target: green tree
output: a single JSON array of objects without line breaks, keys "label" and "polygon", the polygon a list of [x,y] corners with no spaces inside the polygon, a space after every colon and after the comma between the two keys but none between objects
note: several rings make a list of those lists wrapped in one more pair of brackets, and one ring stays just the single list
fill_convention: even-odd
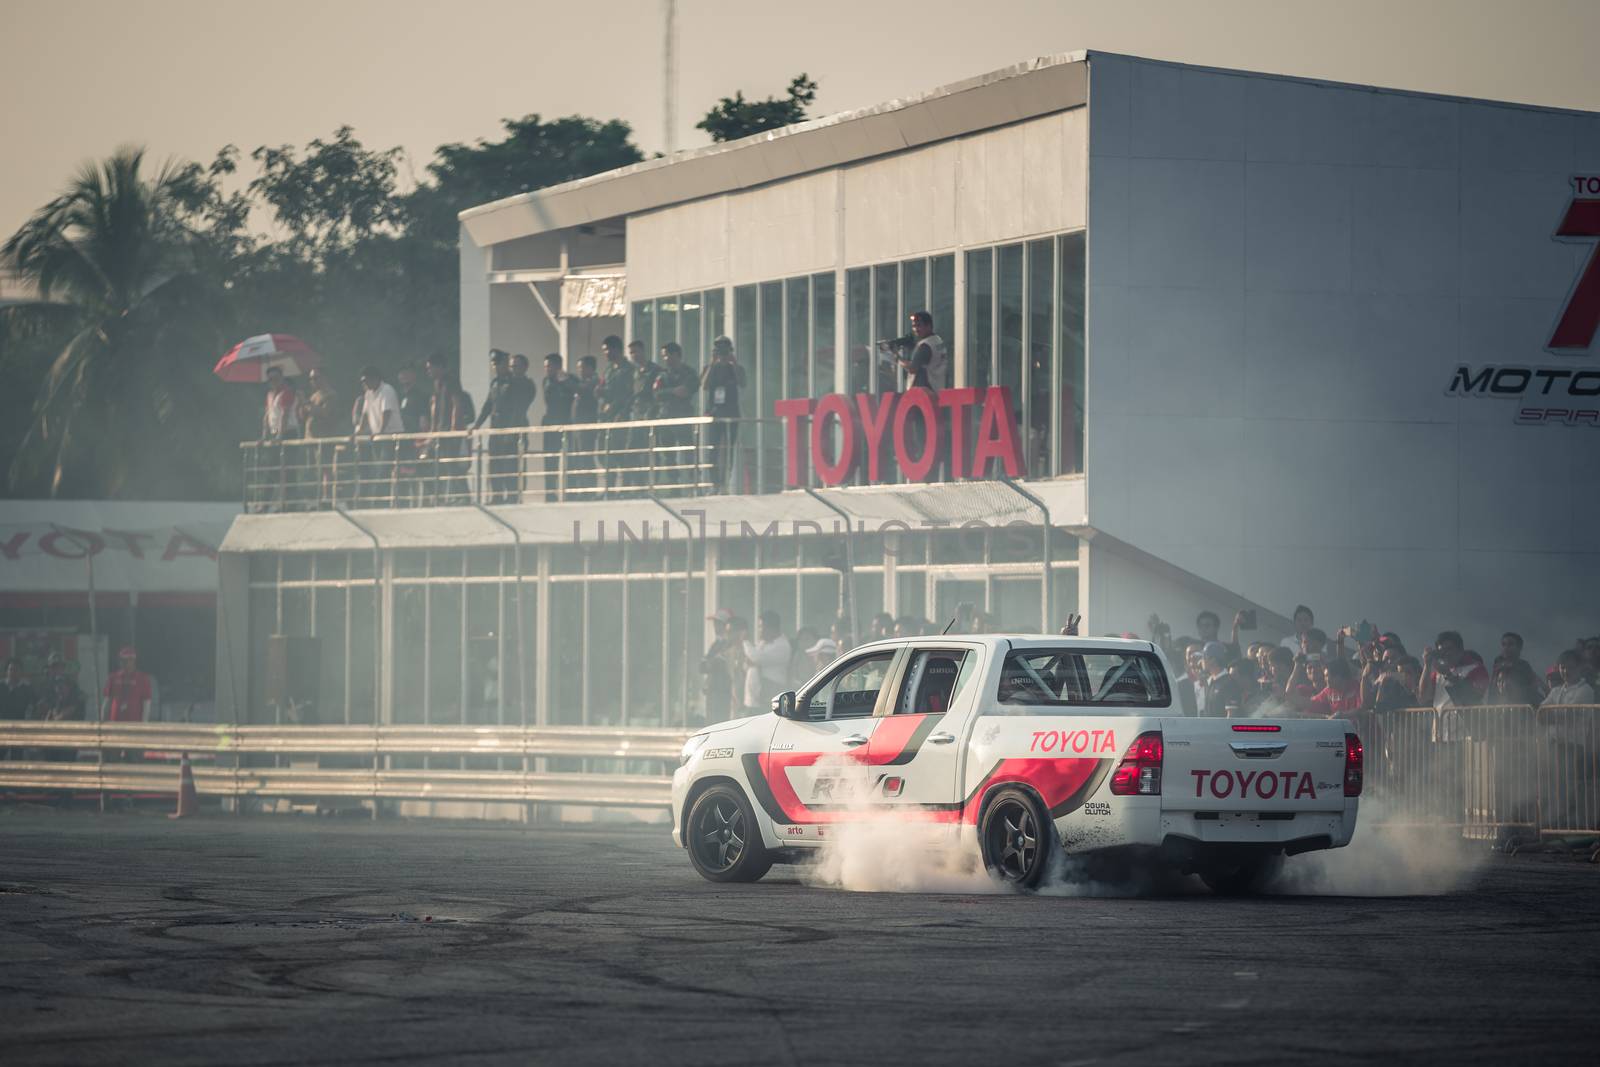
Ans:
[{"label": "green tree", "polygon": [[0,265],[36,287],[38,300],[4,309],[7,366],[27,365],[46,339],[55,347],[38,385],[29,418],[7,474],[12,492],[45,495],[203,496],[226,480],[233,464],[198,446],[226,404],[206,404],[209,364],[218,344],[213,287],[197,273],[197,224],[228,206],[204,168],[168,163],[146,175],[142,148],[123,147],[105,160],[84,165],[62,194],[38,211],[0,248]]},{"label": "green tree", "polygon": [[770,97],[765,100],[746,100],[740,90],[733,98],[723,97],[696,126],[707,132],[715,143],[727,142],[804,121],[807,117],[807,109],[815,100],[817,84],[802,72],[791,81],[785,98]]},{"label": "green tree", "polygon": [[399,162],[404,158],[400,147],[370,152],[356,139],[351,126],[338,127],[332,140],[313,139],[301,157],[291,145],[258,147],[251,156],[260,166],[260,175],[248,185],[251,193],[259,196],[288,234],[283,250],[305,259],[326,258],[381,233],[395,232],[403,214],[396,194]]}]

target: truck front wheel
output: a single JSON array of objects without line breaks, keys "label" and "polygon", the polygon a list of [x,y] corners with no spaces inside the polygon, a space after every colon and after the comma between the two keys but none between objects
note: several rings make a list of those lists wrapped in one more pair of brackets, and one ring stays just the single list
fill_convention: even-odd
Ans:
[{"label": "truck front wheel", "polygon": [[732,786],[718,785],[707,790],[696,799],[687,819],[687,849],[693,866],[706,879],[719,882],[746,882],[758,880],[770,869],[773,860],[764,846],[752,808],[740,790]]}]

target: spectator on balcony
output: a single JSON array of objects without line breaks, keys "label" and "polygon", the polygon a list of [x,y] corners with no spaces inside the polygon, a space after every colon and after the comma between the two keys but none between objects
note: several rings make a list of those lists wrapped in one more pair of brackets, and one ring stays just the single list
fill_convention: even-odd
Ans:
[{"label": "spectator on balcony", "polygon": [[286,378],[280,366],[271,366],[266,373],[267,389],[261,427],[260,441],[278,443],[301,436],[301,423],[297,393],[293,383]]},{"label": "spectator on balcony", "polygon": [[1314,614],[1311,608],[1302,604],[1294,608],[1293,617],[1294,633],[1282,640],[1281,644],[1296,653],[1303,652],[1303,636],[1314,627]]},{"label": "spectator on balcony", "polygon": [[283,442],[301,437],[302,433],[295,387],[285,376],[281,367],[273,366],[266,371],[267,390],[261,423],[258,454],[261,462],[260,472],[273,484],[267,499],[260,501],[264,507],[281,508],[292,495],[303,457],[297,453],[286,453]]},{"label": "spectator on balcony", "polygon": [[119,655],[120,668],[111,673],[104,688],[101,712],[102,720],[114,722],[138,722],[149,721],[154,685],[150,675],[138,669],[137,652],[132,645],[121,648]]},{"label": "spectator on balcony", "polygon": [[52,652],[47,659],[45,679],[35,717],[47,721],[79,721],[85,718],[86,702],[83,692],[73,677],[68,673],[66,661],[59,652]]},{"label": "spectator on balcony", "polygon": [[633,394],[629,410],[629,417],[636,421],[658,418],[655,386],[662,368],[651,360],[644,344],[636,339],[628,344],[629,360],[633,367],[632,384]]},{"label": "spectator on balcony", "polygon": [[1569,649],[1561,653],[1556,664],[1559,682],[1551,687],[1541,705],[1548,707],[1582,705],[1592,705],[1596,703],[1596,690],[1586,677],[1584,659],[1577,650]]},{"label": "spectator on balcony", "polygon": [[[431,383],[428,405],[427,429],[433,434],[469,431],[475,419],[475,408],[472,397],[462,388],[455,363],[444,355],[435,354],[426,360],[425,371]],[[434,476],[432,483],[436,502],[448,504],[464,502],[467,498],[466,465],[467,443],[464,437],[433,438],[427,444],[423,459],[433,461],[428,473]]]},{"label": "spectator on balcony", "polygon": [[707,443],[711,450],[712,492],[729,490],[738,435],[738,420],[741,416],[740,391],[746,381],[744,368],[737,361],[732,340],[726,336],[718,336],[713,343],[711,360],[701,373],[700,386],[704,399],[704,413],[718,420],[707,427]]},{"label": "spectator on balcony", "polygon": [[771,698],[787,688],[791,651],[790,641],[783,633],[780,614],[769,609],[760,614],[758,631],[754,640],[744,640],[743,647],[746,669],[744,683],[744,704],[749,713],[767,711]]},{"label": "spectator on balcony", "polygon": [[332,438],[339,436],[340,431],[337,424],[339,404],[338,394],[320,369],[314,368],[308,372],[306,394],[298,404],[297,415],[304,428],[304,436],[309,439]]},{"label": "spectator on balcony", "polygon": [[399,397],[401,420],[404,431],[408,433],[421,433],[428,429],[428,412],[430,396],[419,386],[417,370],[414,364],[407,363],[397,371],[397,390]]},{"label": "spectator on balcony", "polygon": [[1438,635],[1435,645],[1425,648],[1422,660],[1423,671],[1418,696],[1423,703],[1439,708],[1479,705],[1489,683],[1489,675],[1481,656],[1464,648],[1464,641],[1458,631],[1444,631]]},{"label": "spectator on balcony", "polygon": [[[572,423],[577,390],[574,377],[563,370],[563,357],[558,353],[550,353],[545,357],[543,385],[546,403],[542,423],[548,427]],[[545,453],[545,497],[548,502],[560,499],[565,486],[561,485],[565,439],[563,431],[547,429],[543,435],[543,449]]]},{"label": "spectator on balcony", "polygon": [[896,341],[896,362],[904,375],[906,388],[918,388],[936,390],[947,388],[949,363],[947,349],[941,337],[935,332],[933,317],[929,311],[919,310],[912,313],[909,318],[911,333],[903,345]]},{"label": "spectator on balcony", "polygon": [[1519,633],[1508,631],[1500,638],[1500,654],[1495,658],[1491,675],[1492,702],[1500,703],[1539,705],[1543,699],[1547,688],[1531,665],[1523,657],[1524,641]]},{"label": "spectator on balcony", "polygon": [[606,361],[605,373],[598,385],[599,415],[601,421],[621,422],[629,419],[634,393],[633,382],[634,368],[624,355],[621,339],[613,334],[602,341],[602,348]]},{"label": "spectator on balcony", "polygon": [[[653,384],[654,399],[657,417],[664,419],[683,419],[695,416],[698,374],[684,362],[682,348],[674,341],[661,346],[659,372]],[[695,428],[691,426],[666,426],[657,431],[657,446],[664,450],[660,462],[672,469],[668,482],[695,482],[699,480],[696,467]]]},{"label": "spectator on balcony", "polygon": [[1228,639],[1224,641],[1220,636],[1220,618],[1216,613],[1209,610],[1203,610],[1196,617],[1197,631],[1201,645],[1215,641],[1222,643],[1230,658],[1238,658],[1240,654],[1239,632],[1247,617],[1247,613],[1243,611],[1236,612]]},{"label": "spectator on balcony", "polygon": [[[578,360],[575,375],[570,378],[574,392],[572,410],[572,423],[586,425],[600,421],[598,391],[600,384],[595,356],[585,355]],[[577,472],[569,477],[569,485],[578,489],[594,485],[593,473],[598,467],[597,451],[598,433],[592,429],[573,431],[568,443],[569,468]]]},{"label": "spectator on balcony", "polygon": [[[472,427],[476,431],[487,422],[492,430],[511,430],[526,424],[526,405],[522,403],[522,389],[515,384],[508,353],[497,349],[491,352],[490,361],[493,374],[488,395]],[[489,503],[506,503],[516,499],[519,479],[517,471],[520,434],[492,432],[487,439],[491,491]]]},{"label": "spectator on balcony", "polygon": [[351,440],[356,447],[358,495],[365,500],[372,502],[393,498],[396,453],[394,440],[379,440],[403,432],[398,394],[393,386],[384,381],[381,370],[371,363],[361,370],[362,391],[355,400],[352,411],[354,426]]},{"label": "spectator on balcony", "polygon": [[869,621],[866,642],[881,640],[893,635],[894,625],[894,617],[886,612],[880,612],[873,615]]},{"label": "spectator on balcony", "polygon": [[512,393],[511,403],[517,418],[516,425],[523,426],[531,425],[529,412],[537,396],[537,388],[529,376],[530,362],[525,354],[517,354],[511,357]]}]

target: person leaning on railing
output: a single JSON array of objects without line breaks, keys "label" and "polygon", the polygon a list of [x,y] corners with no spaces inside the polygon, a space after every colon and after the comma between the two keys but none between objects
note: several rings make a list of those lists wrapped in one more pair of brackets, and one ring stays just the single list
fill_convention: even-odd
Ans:
[{"label": "person leaning on railing", "polygon": [[[573,413],[577,392],[574,376],[563,370],[563,356],[559,353],[550,353],[544,359],[544,374],[543,381],[545,404],[542,424],[546,426],[559,426],[573,422]],[[548,502],[560,499],[562,487],[559,483],[561,477],[564,436],[561,431],[546,430],[543,435],[542,448],[545,454],[545,497]]]},{"label": "person leaning on railing", "polygon": [[[474,420],[475,409],[472,397],[461,386],[458,371],[449,357],[437,353],[426,360],[425,371],[432,383],[428,411],[428,430],[432,433],[453,433],[470,430]],[[430,462],[432,495],[435,502],[448,504],[464,502],[467,496],[465,472],[466,440],[460,437],[432,438],[426,446],[425,460]]]},{"label": "person leaning on railing", "polygon": [[[471,429],[478,430],[486,421],[493,430],[507,430],[526,425],[526,412],[533,399],[525,394],[534,387],[531,382],[513,375],[509,353],[494,348],[489,355],[493,376],[487,397]],[[489,456],[491,503],[510,503],[517,495],[518,476],[515,469],[519,435],[507,433],[489,434],[487,449]]]},{"label": "person leaning on railing", "polygon": [[[597,391],[600,421],[620,423],[628,421],[634,396],[633,383],[634,368],[624,355],[621,338],[610,334],[601,343],[607,365]],[[628,465],[627,458],[619,454],[630,438],[631,430],[606,430],[602,447],[606,455],[606,466],[610,471]],[[609,484],[613,489],[618,483],[616,474],[608,474]]]}]

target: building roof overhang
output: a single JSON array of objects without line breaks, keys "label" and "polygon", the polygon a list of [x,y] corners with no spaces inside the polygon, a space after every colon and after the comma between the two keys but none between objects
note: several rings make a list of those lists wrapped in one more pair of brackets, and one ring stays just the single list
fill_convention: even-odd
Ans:
[{"label": "building roof overhang", "polygon": [[458,217],[473,242],[482,247],[547,232],[600,223],[679,203],[818,171],[1084,105],[1087,97],[1086,53],[1080,51],[1039,58],[917,95],[800,123],[731,142],[681,152],[468,209]]}]

